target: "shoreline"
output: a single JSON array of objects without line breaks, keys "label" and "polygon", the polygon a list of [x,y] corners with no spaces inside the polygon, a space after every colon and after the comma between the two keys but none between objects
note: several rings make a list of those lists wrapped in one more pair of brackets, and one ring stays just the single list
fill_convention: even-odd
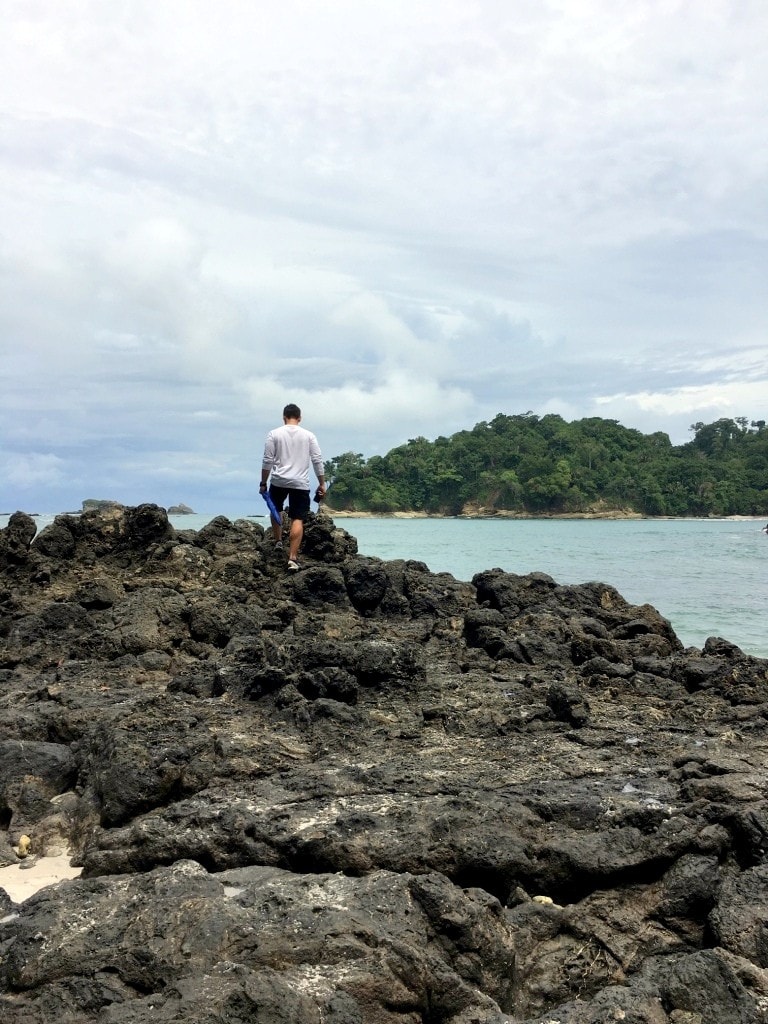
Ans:
[{"label": "shoreline", "polygon": [[378,513],[362,511],[335,510],[327,507],[325,513],[335,519],[434,519],[478,521],[503,520],[577,520],[678,521],[704,522],[711,521],[743,521],[766,522],[766,515],[690,516],[652,516],[634,512],[602,511],[575,513],[532,514],[506,510],[483,514],[462,513],[455,515],[450,515],[417,511],[402,511],[391,513]]},{"label": "shoreline", "polygon": [[[675,516],[669,515],[653,516],[627,510],[596,510],[584,512],[537,514],[508,510],[465,512],[453,515],[412,510],[391,512],[379,512],[338,510],[322,505],[318,513],[338,520],[371,519],[415,520],[420,519],[468,521],[585,521],[708,522],[759,522],[765,524],[768,520],[767,515],[735,514],[724,516]],[[169,520],[210,519],[227,514],[220,512],[213,513],[204,512],[191,514],[185,513],[169,515]],[[55,520],[59,515],[80,516],[79,512],[61,513],[33,513],[31,518]],[[250,520],[268,518],[263,514],[234,515],[233,521],[241,518]],[[0,529],[4,529],[12,513],[2,513],[0,517]]]}]

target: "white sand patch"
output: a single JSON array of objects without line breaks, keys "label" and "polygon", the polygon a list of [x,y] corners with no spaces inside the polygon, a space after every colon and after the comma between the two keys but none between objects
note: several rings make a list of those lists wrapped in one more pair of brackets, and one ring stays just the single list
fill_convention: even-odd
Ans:
[{"label": "white sand patch", "polygon": [[81,874],[82,868],[72,866],[68,855],[63,854],[58,856],[41,857],[28,867],[25,863],[0,868],[0,887],[4,889],[15,903],[20,903],[41,889],[64,879],[76,878]]}]

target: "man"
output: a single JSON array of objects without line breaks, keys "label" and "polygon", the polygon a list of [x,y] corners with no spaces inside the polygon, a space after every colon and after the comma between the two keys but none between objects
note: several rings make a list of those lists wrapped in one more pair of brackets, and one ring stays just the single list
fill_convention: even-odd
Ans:
[{"label": "man", "polygon": [[[309,469],[311,464],[318,481],[315,501],[321,501],[326,492],[323,459],[317,439],[314,434],[300,426],[301,411],[297,405],[291,403],[285,406],[283,413],[283,426],[269,432],[265,443],[260,488],[261,493],[267,492],[267,484],[271,474],[269,495],[280,517],[287,498],[290,520],[288,569],[294,572],[299,570],[298,555],[304,532],[304,524],[310,509]],[[277,548],[282,548],[282,523],[272,522],[274,543]]]}]

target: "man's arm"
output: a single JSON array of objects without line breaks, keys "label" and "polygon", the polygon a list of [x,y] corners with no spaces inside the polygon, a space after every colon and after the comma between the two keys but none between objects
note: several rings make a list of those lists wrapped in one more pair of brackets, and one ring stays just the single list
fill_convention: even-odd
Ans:
[{"label": "man's arm", "polygon": [[324,472],[324,464],[322,455],[317,438],[311,433],[309,449],[312,466],[318,481],[318,487],[316,493],[316,500],[320,499],[325,496],[326,490]]},{"label": "man's arm", "polygon": [[261,474],[261,479],[259,487],[260,491],[266,490],[269,477],[274,461],[275,450],[274,445],[274,441],[270,432],[266,439],[263,456]]}]

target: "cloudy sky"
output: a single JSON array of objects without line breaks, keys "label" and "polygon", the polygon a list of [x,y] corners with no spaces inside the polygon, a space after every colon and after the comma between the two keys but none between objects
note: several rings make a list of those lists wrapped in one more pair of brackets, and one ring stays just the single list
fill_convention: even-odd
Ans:
[{"label": "cloudy sky", "polygon": [[207,0],[3,0],[0,64],[0,511],[69,511],[87,497],[189,504],[199,512],[253,512],[263,440],[287,401],[299,402],[327,457],[351,450],[370,457],[414,437],[447,435],[503,412],[559,413],[568,420],[596,415],[685,442],[692,422],[727,416],[768,417],[768,6],[761,0]]}]

